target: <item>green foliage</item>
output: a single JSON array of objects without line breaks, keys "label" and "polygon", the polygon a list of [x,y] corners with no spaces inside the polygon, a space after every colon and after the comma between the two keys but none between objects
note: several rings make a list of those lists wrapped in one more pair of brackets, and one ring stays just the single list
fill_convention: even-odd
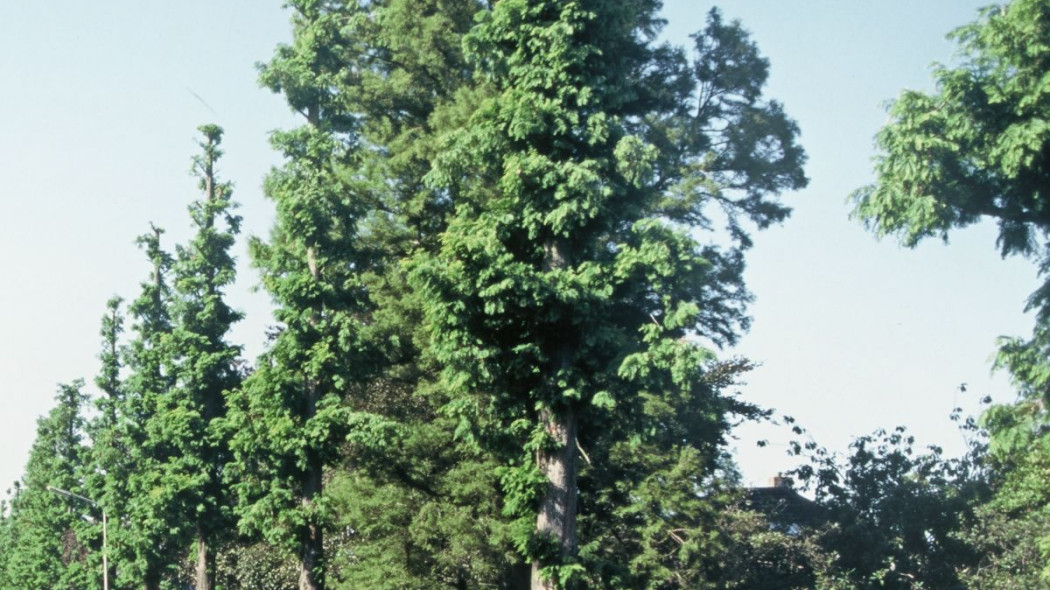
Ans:
[{"label": "green foliage", "polygon": [[10,498],[13,490],[9,488],[7,491],[7,496],[4,500],[0,501],[0,587],[5,587],[9,586],[8,562],[14,548],[12,542],[13,536],[13,520],[10,513]]},{"label": "green foliage", "polygon": [[986,448],[975,422],[969,419],[962,426],[962,431],[972,437],[969,455],[958,459],[944,458],[939,447],[931,447],[922,452],[914,450],[914,439],[901,427],[857,438],[844,462],[812,444],[807,446],[811,462],[794,471],[802,480],[812,484],[816,500],[826,507],[830,526],[819,532],[819,543],[834,557],[834,567],[851,580],[852,588],[928,588],[961,589],[967,587],[959,573],[977,563],[979,555],[965,537],[974,521],[974,510],[989,494],[989,474],[982,463]]},{"label": "green foliage", "polygon": [[457,452],[447,428],[438,425],[434,427],[419,426],[399,444],[391,465],[345,472],[332,484],[332,502],[341,529],[347,531],[336,564],[340,573],[333,588],[467,588],[502,587],[517,558],[510,549],[507,528],[502,519],[494,464],[476,456]]},{"label": "green foliage", "polygon": [[[445,410],[462,421],[457,435],[499,455],[504,463],[502,489],[523,533],[549,487],[539,474],[535,456],[553,456],[561,446],[547,437],[547,429],[578,423],[580,445],[600,447],[604,431],[632,439],[649,433],[644,402],[678,395],[704,397],[703,368],[710,356],[690,335],[730,343],[746,323],[742,308],[749,298],[741,285],[742,250],[750,244],[742,223],[763,227],[785,217],[788,210],[769,198],[782,190],[803,186],[802,153],[793,142],[796,130],[777,105],[760,101],[766,65],[737,23],[724,24],[716,11],[696,39],[697,58],[690,62],[683,52],[651,43],[660,25],[650,2],[529,2],[505,0],[484,12],[464,43],[484,95],[470,98],[471,116],[446,134],[427,182],[453,195],[453,211],[437,252],[422,252],[412,261],[412,284],[424,293],[424,323],[430,338],[427,353],[442,369],[442,386],[453,395]],[[685,227],[709,227],[709,206],[722,210],[735,245],[725,252],[698,244]],[[536,552],[544,546],[525,536],[515,543]],[[571,438],[564,453],[576,455]]]},{"label": "green foliage", "polygon": [[1018,254],[1042,258],[1037,241],[1047,231],[1045,165],[1042,155],[1049,136],[1045,121],[1046,61],[1050,48],[1046,43],[1050,7],[1038,0],[1016,0],[1007,5],[985,9],[980,20],[955,31],[952,36],[961,46],[963,61],[957,68],[939,66],[933,71],[938,90],[933,95],[907,91],[891,106],[891,122],[878,134],[877,182],[853,194],[857,215],[880,234],[897,234],[909,246],[926,236],[945,235],[948,230],[975,222],[983,216],[993,217],[1000,225],[999,247],[1003,255]]},{"label": "green foliage", "polygon": [[[238,347],[225,342],[226,332],[241,316],[223,301],[223,290],[234,280],[234,261],[230,253],[241,219],[232,213],[232,186],[215,178],[222,130],[212,125],[202,127],[201,155],[194,158],[193,169],[203,196],[189,205],[190,219],[198,232],[174,257],[161,249],[159,228],[139,240],[153,266],[150,279],[142,284],[142,294],[130,305],[134,335],[126,350],[128,376],[121,389],[120,412],[111,436],[120,440],[126,450],[118,463],[108,465],[104,485],[114,489],[106,497],[119,516],[114,538],[121,564],[117,571],[120,583],[138,583],[157,589],[163,580],[176,578],[190,539],[199,538],[218,543],[232,526],[227,517],[220,473],[226,456],[226,442],[215,426],[225,412],[224,393],[239,384]],[[124,470],[126,482],[115,469]],[[175,285],[167,284],[171,275]]]},{"label": "green foliage", "polygon": [[216,587],[225,590],[294,590],[298,587],[294,556],[266,543],[248,543],[242,542],[225,546],[216,556]]},{"label": "green foliage", "polygon": [[[1046,154],[1050,139],[1047,114],[1050,5],[1039,0],[1015,0],[1005,5],[984,9],[979,20],[951,34],[960,45],[962,60],[957,67],[938,66],[934,72],[937,88],[935,93],[904,92],[891,108],[889,124],[877,135],[876,182],[852,194],[856,215],[880,235],[895,234],[909,247],[929,236],[946,237],[950,229],[967,226],[987,216],[999,226],[998,247],[1003,256],[1020,255],[1034,260],[1043,278],[1050,267],[1050,217]],[[1048,343],[1050,339],[1050,280],[1045,280],[1028,300],[1028,309],[1037,310],[1037,325],[1030,339],[1002,339],[996,367],[1008,369],[1020,394],[1018,403],[991,407],[982,419],[991,436],[990,451],[1002,486],[996,490],[996,500],[982,509],[981,527],[992,527],[1003,563],[1024,558],[1007,536],[1032,531],[1044,501],[1034,496],[1025,496],[1032,502],[1014,527],[1003,526],[1010,517],[998,507],[1015,501],[1013,485],[1027,478],[1025,466],[1036,463],[1047,429]],[[1000,564],[973,577],[982,584],[1010,585]],[[1033,567],[1022,566],[1015,587],[1025,586]],[[1045,535],[1027,539],[1028,545],[1045,544]]]},{"label": "green foliage", "polygon": [[969,587],[990,590],[1005,590],[1009,588],[1045,588],[1050,575],[1050,550],[1045,541],[1047,527],[1050,523],[1050,500],[1045,491],[1047,470],[1050,466],[1047,441],[1041,438],[1029,446],[1026,453],[1018,453],[1008,469],[1002,469],[1003,477],[994,485],[995,494],[991,500],[977,507],[975,523],[961,537],[974,548],[980,559],[962,570],[962,577]]},{"label": "green foliage", "polygon": [[[216,177],[223,130],[214,124],[199,127],[202,137],[200,155],[194,157],[192,170],[202,195],[189,206],[190,217],[196,233],[189,244],[178,247],[173,267],[174,293],[172,308],[173,328],[166,340],[166,368],[173,382],[171,390],[159,398],[156,414],[149,418],[147,429],[152,431],[150,445],[161,461],[168,504],[176,519],[167,524],[181,538],[193,537],[216,548],[227,537],[231,528],[222,473],[228,453],[226,435],[217,427],[226,412],[225,394],[239,386],[242,376],[238,367],[241,348],[226,341],[228,331],[243,315],[226,304],[223,291],[235,280],[235,262],[230,252],[240,228],[240,217],[233,214],[232,185]],[[211,571],[213,556],[208,555],[200,566]]]},{"label": "green foliage", "polygon": [[151,266],[150,277],[141,284],[141,293],[129,306],[133,335],[126,348],[127,377],[124,384],[124,400],[121,419],[117,421],[119,435],[127,441],[129,467],[125,503],[115,505],[114,541],[120,565],[117,569],[117,582],[122,585],[141,584],[153,590],[157,590],[162,579],[172,576],[177,569],[171,557],[182,554],[184,547],[173,537],[169,523],[173,518],[165,493],[163,457],[155,451],[157,430],[149,425],[159,410],[161,398],[175,385],[166,368],[169,359],[166,343],[173,328],[170,310],[173,294],[167,281],[173,261],[171,255],[162,249],[160,238],[162,230],[153,226],[153,232],[140,237],[138,242],[145,252]]},{"label": "green foliage", "polygon": [[697,583],[697,588],[737,589],[742,590],[856,590],[856,586],[834,564],[835,553],[820,545],[819,531],[805,530],[796,532],[779,530],[762,514],[742,507],[738,498],[736,503],[718,505],[714,517],[714,526],[703,555],[707,566],[705,578]]},{"label": "green foliage", "polygon": [[273,170],[266,182],[266,192],[277,206],[277,222],[268,243],[257,239],[251,245],[253,259],[277,307],[275,317],[281,324],[254,374],[231,397],[231,412],[225,426],[232,437],[233,460],[227,474],[237,497],[241,529],[264,536],[272,544],[297,555],[308,588],[325,588],[326,570],[322,533],[332,517],[324,491],[323,471],[339,457],[340,444],[348,439],[365,444],[380,444],[387,433],[381,419],[358,410],[353,395],[376,367],[364,320],[369,304],[360,273],[368,269],[370,255],[358,241],[359,224],[365,212],[360,178],[353,166],[358,157],[352,117],[341,109],[340,91],[349,73],[339,56],[354,45],[341,26],[344,17],[359,11],[347,6],[347,15],[315,2],[295,2],[295,40],[292,46],[279,48],[273,60],[262,70],[261,81],[275,91],[283,92],[292,107],[304,115],[307,125],[295,130],[275,133],[271,142],[287,158],[284,167]]},{"label": "green foliage", "polygon": [[[306,537],[324,531],[338,513],[359,531],[346,545],[343,534],[332,536],[336,562],[343,564],[331,583],[368,580],[381,584],[427,576],[420,564],[459,560],[466,552],[399,562],[385,551],[398,541],[370,534],[389,519],[426,519],[440,510],[404,514],[386,498],[416,497],[420,480],[437,490],[446,470],[456,468],[447,451],[412,441],[441,439],[431,428],[430,402],[413,388],[426,389],[426,377],[417,364],[418,297],[408,291],[398,259],[434,240],[435,228],[440,228],[447,199],[421,183],[435,146],[432,116],[466,78],[459,47],[461,34],[470,27],[478,3],[466,0],[393,1],[377,3],[293,3],[295,35],[292,45],[280,48],[261,74],[263,84],[284,94],[291,107],[306,117],[306,127],[274,135],[274,145],[287,156],[287,164],[269,177],[266,189],[278,207],[278,223],[269,243],[253,243],[253,255],[278,306],[279,332],[257,370],[235,400],[240,409],[229,421],[238,433],[234,439],[236,487],[242,499],[242,526],[265,532],[271,541],[298,553],[302,561],[313,558]],[[321,485],[321,473],[343,459],[348,470],[337,481],[375,481],[375,486],[338,487],[331,501]],[[441,544],[427,541],[420,546],[439,553]],[[364,527],[355,515],[365,515],[376,524]],[[391,576],[388,567],[404,566],[400,576]],[[441,507],[446,496],[426,500]],[[386,513],[363,510],[385,505]],[[472,571],[484,570],[472,556]],[[364,554],[391,558],[358,559]],[[441,565],[443,572],[460,566]]]},{"label": "green foliage", "polygon": [[[1045,356],[1038,356],[1042,349],[1017,341],[1007,341],[1001,350],[999,361],[1007,364],[1021,390],[1020,400],[1015,403],[991,405],[981,417],[981,423],[992,435],[986,459],[991,472],[991,498],[977,506],[975,524],[961,536],[980,556],[979,561],[962,571],[963,579],[973,588],[1045,587],[1050,579],[1050,546],[1047,542],[1046,527],[1049,516],[1050,496],[1044,490],[1050,450],[1050,438],[1046,430],[1046,413],[1042,405],[1041,373],[1045,366]],[[1037,327],[1035,342],[1045,341],[1044,326]]]},{"label": "green foliage", "polygon": [[643,393],[642,423],[608,424],[612,431],[588,437],[594,440],[581,471],[581,534],[580,561],[587,567],[587,588],[699,588],[724,578],[717,566],[729,552],[723,512],[735,504],[733,473],[724,447],[730,426],[736,420],[757,418],[762,412],[738,400],[728,391],[752,365],[743,359],[705,365],[705,374],[694,390],[670,391],[663,396]]},{"label": "green foliage", "polygon": [[[94,382],[102,394],[95,402],[98,413],[85,427],[92,442],[86,457],[83,473],[85,496],[95,499],[109,515],[124,515],[130,493],[127,486],[134,468],[130,459],[133,452],[126,422],[127,400],[121,372],[126,351],[121,342],[125,320],[121,307],[123,301],[119,296],[108,300],[106,313],[102,318],[100,332],[102,347],[98,357],[102,365]],[[114,563],[123,563],[134,559],[127,546],[134,541],[126,537],[124,528],[110,523],[107,547],[109,560]],[[101,522],[97,522],[92,536],[100,542],[102,537]],[[93,553],[91,562],[93,567],[102,568],[101,556]],[[114,569],[110,568],[110,579],[115,581]]]},{"label": "green foliage", "polygon": [[[1050,32],[1050,7],[1038,0],[1016,0],[1008,5],[986,9],[978,21],[957,30],[951,35],[961,46],[963,61],[958,67],[937,66],[934,75],[938,90],[933,94],[905,91],[890,109],[891,122],[877,135],[876,182],[853,193],[854,213],[879,235],[896,234],[908,247],[929,236],[947,237],[948,231],[988,217],[999,223],[998,246],[1003,256],[1020,255],[1037,260],[1041,275],[1050,267],[1050,250],[1045,250],[1050,224],[1046,178],[1048,171],[1043,153],[1050,142],[1050,128],[1046,126],[1047,61],[1050,49],[1045,40]],[[1045,396],[1047,299],[1050,289],[1049,281],[1031,295],[1027,308],[1038,310],[1039,326],[1031,340],[1005,339],[996,365],[1009,369],[1028,401]],[[992,430],[1005,437],[994,446],[1013,445],[1018,432],[1011,428]]]},{"label": "green foliage", "polygon": [[[203,196],[189,207],[196,235],[170,255],[161,248],[159,229],[141,239],[153,272],[129,307],[129,340],[122,344],[123,319],[115,299],[103,321],[99,413],[89,428],[94,447],[82,476],[87,491],[115,515],[111,532],[116,587],[174,588],[190,586],[189,545],[194,537],[212,547],[203,564],[221,588],[337,588],[520,588],[530,575],[546,586],[661,588],[763,586],[771,577],[788,576],[794,586],[830,579],[812,541],[765,530],[765,520],[736,510],[724,448],[731,423],[763,414],[729,392],[747,361],[717,362],[710,346],[732,343],[748,323],[742,272],[750,230],[782,221],[789,212],[775,196],[805,184],[796,127],[778,104],[761,97],[769,67],[745,31],[713,10],[690,52],[657,43],[659,1],[292,0],[294,39],[261,68],[260,80],[306,119],[301,128],[273,133],[272,144],[286,159],[264,183],[278,215],[270,237],[251,241],[252,258],[277,309],[270,343],[249,377],[225,335],[240,315],[222,299],[235,274],[230,249],[239,230],[229,184],[216,179],[222,129],[208,124],[193,165]],[[570,521],[562,538],[537,524],[549,510],[557,462],[564,466]],[[18,536],[18,513],[33,497],[28,486],[17,491],[0,535]],[[84,546],[97,544],[97,528],[77,524]],[[16,542],[0,556],[10,571],[20,547]],[[94,556],[60,571],[76,575]],[[746,573],[745,555],[764,564]],[[231,542],[234,515],[243,537]]]},{"label": "green foliage", "polygon": [[88,527],[81,517],[87,515],[101,516],[91,507],[51,491],[52,487],[75,493],[82,492],[82,469],[87,451],[83,441],[85,422],[81,412],[87,398],[81,391],[83,382],[59,386],[54,408],[37,422],[37,433],[21,483],[17,485],[10,505],[7,558],[3,586],[7,588],[52,588],[56,590],[75,590],[101,587],[101,580],[96,569],[89,569],[87,555],[96,548],[89,546]]}]

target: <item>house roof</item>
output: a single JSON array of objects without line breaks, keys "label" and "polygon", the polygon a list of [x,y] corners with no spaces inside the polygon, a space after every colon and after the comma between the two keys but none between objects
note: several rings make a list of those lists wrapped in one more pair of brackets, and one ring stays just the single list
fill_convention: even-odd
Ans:
[{"label": "house roof", "polygon": [[773,479],[770,486],[749,488],[745,490],[745,507],[763,513],[773,524],[788,527],[792,525],[801,526],[814,526],[824,523],[827,519],[825,507],[801,495],[792,488],[790,479],[777,476]]}]

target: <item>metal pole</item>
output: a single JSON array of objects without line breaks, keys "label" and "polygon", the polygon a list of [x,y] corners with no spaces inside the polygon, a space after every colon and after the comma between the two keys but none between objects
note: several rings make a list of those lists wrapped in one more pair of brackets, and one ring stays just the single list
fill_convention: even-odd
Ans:
[{"label": "metal pole", "polygon": [[103,538],[102,550],[103,566],[103,590],[109,590],[108,577],[108,553],[107,549],[108,541],[108,535],[107,528],[108,522],[107,515],[104,509],[100,507],[98,503],[82,495],[52,486],[48,486],[48,490],[58,494],[82,501],[102,510]]},{"label": "metal pole", "polygon": [[69,497],[80,500],[89,504],[98,508],[98,504],[94,501],[82,495],[75,493],[59,488],[52,486],[48,486],[48,490]]},{"label": "metal pole", "polygon": [[103,509],[102,513],[103,535],[102,557],[103,559],[103,590],[109,590],[108,575],[108,555],[107,546],[108,542],[107,527],[108,522],[105,510]]}]

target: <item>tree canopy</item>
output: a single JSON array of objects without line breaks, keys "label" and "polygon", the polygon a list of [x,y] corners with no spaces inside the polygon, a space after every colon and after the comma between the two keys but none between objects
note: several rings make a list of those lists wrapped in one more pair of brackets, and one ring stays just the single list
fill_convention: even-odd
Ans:
[{"label": "tree canopy", "polygon": [[[989,453],[996,473],[996,498],[978,512],[983,516],[979,527],[990,535],[979,539],[991,561],[972,578],[987,587],[1023,586],[1050,562],[1046,541],[1027,540],[1043,548],[1042,565],[1034,568],[1033,561],[1011,561],[1027,555],[1009,538],[1042,519],[1049,497],[1030,488],[1032,469],[1043,462],[1050,440],[1047,436],[1050,416],[1046,409],[1050,393],[1050,276],[1050,183],[1050,127],[1047,123],[1050,64],[1050,4],[1037,0],[1017,0],[983,10],[979,19],[950,35],[960,45],[960,62],[953,66],[940,65],[934,70],[935,92],[905,91],[890,107],[890,121],[876,137],[875,182],[853,193],[854,214],[879,235],[895,235],[909,247],[928,237],[948,237],[950,231],[990,218],[998,225],[997,247],[1003,256],[1017,255],[1032,259],[1044,281],[1029,297],[1027,309],[1036,311],[1036,325],[1030,338],[1002,338],[996,365],[1009,371],[1019,392],[1018,402],[990,407],[981,419],[992,435]],[[1018,565],[1012,575],[1003,564]],[[1017,527],[1004,526],[1011,519],[1017,519]]]},{"label": "tree canopy", "polygon": [[[530,2],[506,0],[479,14],[478,24],[463,39],[476,71],[471,115],[446,133],[427,182],[449,193],[453,209],[437,250],[414,256],[412,282],[424,293],[424,324],[430,338],[426,352],[441,366],[441,385],[455,396],[444,409],[459,416],[461,435],[502,456],[501,483],[509,511],[517,520],[517,547],[533,562],[533,589],[565,585],[582,571],[577,556],[577,502],[598,491],[578,488],[581,456],[612,431],[629,440],[651,431],[646,403],[667,403],[666,396],[708,397],[703,376],[711,354],[690,336],[731,343],[744,325],[747,296],[740,277],[743,250],[750,244],[744,222],[764,227],[787,216],[788,209],[773,199],[782,190],[804,186],[802,151],[794,144],[797,131],[778,104],[761,100],[767,65],[737,23],[724,23],[716,10],[709,15],[707,28],[696,35],[696,55],[654,43],[661,24],[652,2]],[[734,242],[727,250],[701,244],[687,229],[710,227],[709,207],[720,207]]]}]

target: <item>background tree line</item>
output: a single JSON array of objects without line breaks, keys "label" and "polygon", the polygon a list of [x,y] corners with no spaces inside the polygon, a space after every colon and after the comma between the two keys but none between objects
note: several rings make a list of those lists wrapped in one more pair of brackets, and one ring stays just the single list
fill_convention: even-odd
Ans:
[{"label": "background tree line", "polygon": [[[302,116],[302,126],[271,136],[284,161],[265,181],[278,218],[268,238],[251,238],[251,257],[273,302],[276,323],[263,354],[250,363],[226,334],[240,316],[222,298],[235,276],[230,249],[240,230],[231,184],[219,178],[221,128],[205,125],[193,167],[201,193],[188,207],[195,234],[190,242],[166,248],[157,226],[138,240],[148,262],[140,294],[127,306],[117,297],[106,305],[93,409],[80,381],[59,387],[55,408],[41,420],[25,475],[13,490],[0,525],[0,586],[7,588],[99,588],[102,508],[109,514],[108,574],[114,588],[729,588],[1007,588],[1045,585],[1046,333],[1043,312],[1031,339],[1003,341],[999,363],[1015,377],[1022,398],[962,424],[973,438],[969,456],[946,460],[936,448],[920,452],[900,429],[860,438],[844,461],[804,441],[795,450],[810,459],[795,471],[825,508],[819,523],[797,526],[749,507],[725,446],[733,423],[769,416],[732,391],[751,363],[715,355],[747,328],[749,295],[741,277],[751,232],[785,220],[790,211],[777,196],[806,184],[797,128],[778,103],[762,96],[769,65],[742,27],[712,11],[689,49],[659,43],[658,0],[384,0],[293,0],[294,39],[261,68],[260,80]],[[938,92],[902,94],[878,140],[877,180],[854,195],[857,215],[881,233],[899,233],[907,245],[989,215],[1000,221],[1002,253],[1031,256],[1044,268],[1044,86],[1050,6],[1038,0],[1017,0],[955,33],[967,57],[961,67],[937,69]],[[78,504],[48,487],[84,494],[97,506]],[[1043,286],[1030,303],[1043,311],[1049,291]]]}]

